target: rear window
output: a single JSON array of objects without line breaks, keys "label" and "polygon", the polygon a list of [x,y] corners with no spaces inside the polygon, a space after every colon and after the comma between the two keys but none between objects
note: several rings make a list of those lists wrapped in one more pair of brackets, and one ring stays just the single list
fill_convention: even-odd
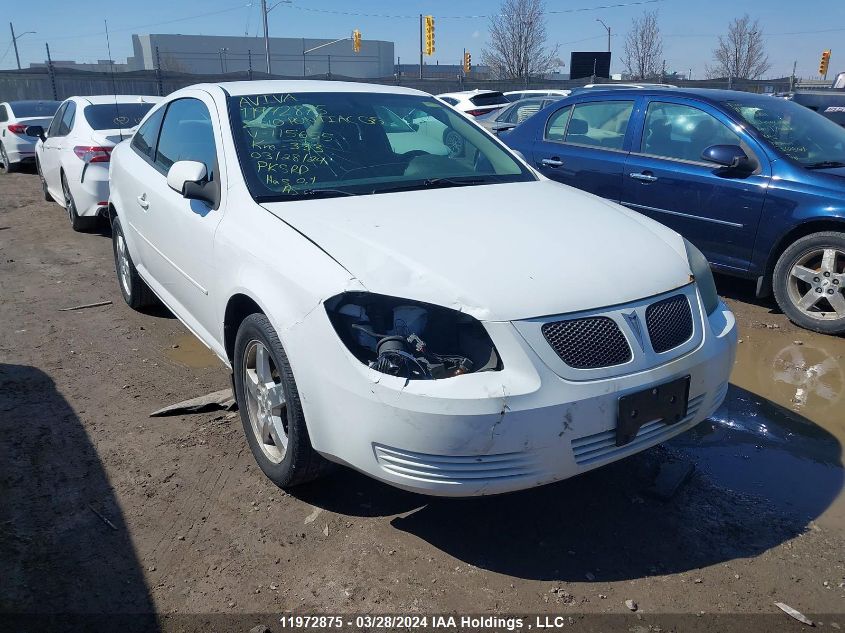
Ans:
[{"label": "rear window", "polygon": [[150,103],[135,103],[119,104],[107,104],[89,105],[84,108],[84,117],[93,130],[124,129],[137,126],[154,104]]},{"label": "rear window", "polygon": [[491,93],[485,93],[480,95],[474,96],[469,99],[472,104],[477,106],[505,105],[510,103],[501,92],[495,92]]},{"label": "rear window", "polygon": [[22,101],[18,102],[13,102],[9,104],[15,117],[19,118],[38,117],[52,117],[56,112],[61,104],[59,101]]}]

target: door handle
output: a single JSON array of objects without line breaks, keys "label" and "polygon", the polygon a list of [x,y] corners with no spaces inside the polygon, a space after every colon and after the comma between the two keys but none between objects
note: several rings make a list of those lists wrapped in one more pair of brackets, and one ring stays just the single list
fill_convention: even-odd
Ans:
[{"label": "door handle", "polygon": [[146,210],[149,206],[149,203],[147,199],[146,193],[143,193],[143,194],[137,197],[137,201],[140,207]]},{"label": "door handle", "polygon": [[563,166],[563,162],[557,157],[551,158],[544,158],[540,160],[541,164],[546,166],[555,168]]},{"label": "door handle", "polygon": [[633,179],[649,183],[657,181],[659,178],[649,173],[630,173],[629,176]]}]

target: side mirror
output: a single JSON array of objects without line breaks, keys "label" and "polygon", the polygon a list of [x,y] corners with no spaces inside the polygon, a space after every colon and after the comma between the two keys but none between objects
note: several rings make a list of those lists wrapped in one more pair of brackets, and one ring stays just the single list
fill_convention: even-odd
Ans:
[{"label": "side mirror", "polygon": [[42,141],[46,139],[45,132],[43,126],[37,125],[32,125],[25,128],[25,133],[27,136],[40,138]]},{"label": "side mirror", "polygon": [[713,145],[708,147],[702,152],[701,157],[703,160],[714,163],[733,170],[747,172],[752,172],[756,170],[758,166],[757,161],[748,157],[742,148],[736,145]]},{"label": "side mirror", "polygon": [[201,161],[183,160],[172,164],[167,174],[167,183],[170,188],[178,192],[186,199],[194,199],[206,202],[213,207],[217,206],[218,198],[217,186],[207,180],[207,171],[205,165]]}]

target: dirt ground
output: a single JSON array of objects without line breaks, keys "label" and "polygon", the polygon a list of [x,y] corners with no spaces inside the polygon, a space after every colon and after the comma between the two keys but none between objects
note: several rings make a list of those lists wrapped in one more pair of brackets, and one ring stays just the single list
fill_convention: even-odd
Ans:
[{"label": "dirt ground", "polygon": [[[610,614],[608,630],[694,630],[697,620],[739,630],[797,630],[803,627],[773,605],[783,601],[828,628],[845,627],[845,559],[842,447],[845,436],[845,339],[815,335],[795,328],[767,302],[754,300],[751,285],[726,279],[716,280],[739,319],[742,339],[728,400],[712,421],[662,447],[566,482],[503,497],[469,500],[437,500],[398,491],[341,468],[331,478],[288,494],[273,486],[255,465],[236,415],[220,412],[151,419],[147,414],[164,405],[229,386],[228,371],[163,308],[142,315],[127,308],[118,292],[109,234],[74,234],[61,207],[43,200],[36,174],[0,176],[0,625],[28,620],[11,614],[152,614],[139,630],[248,630],[259,623],[280,631],[271,614],[362,613],[557,614],[570,623],[589,623],[591,614]],[[647,494],[659,469],[670,463],[694,463],[696,472],[672,498],[663,501]],[[102,301],[112,304],[76,311],[61,308]],[[70,619],[58,618],[59,629],[70,630]],[[635,614],[624,601],[637,602]]]}]

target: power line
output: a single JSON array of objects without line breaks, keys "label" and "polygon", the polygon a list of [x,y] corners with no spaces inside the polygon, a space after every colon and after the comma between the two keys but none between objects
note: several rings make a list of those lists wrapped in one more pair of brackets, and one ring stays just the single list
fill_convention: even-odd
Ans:
[{"label": "power line", "polygon": [[[280,6],[303,11],[319,13],[361,17],[370,17],[394,19],[419,19],[418,14],[411,15],[395,14],[383,14],[321,9],[291,4],[285,4]],[[543,14],[567,14],[644,5],[659,3],[666,0],[633,0],[628,2],[608,4],[599,6],[544,11]],[[445,15],[438,15],[436,19],[473,19],[494,17],[502,14]]]}]

